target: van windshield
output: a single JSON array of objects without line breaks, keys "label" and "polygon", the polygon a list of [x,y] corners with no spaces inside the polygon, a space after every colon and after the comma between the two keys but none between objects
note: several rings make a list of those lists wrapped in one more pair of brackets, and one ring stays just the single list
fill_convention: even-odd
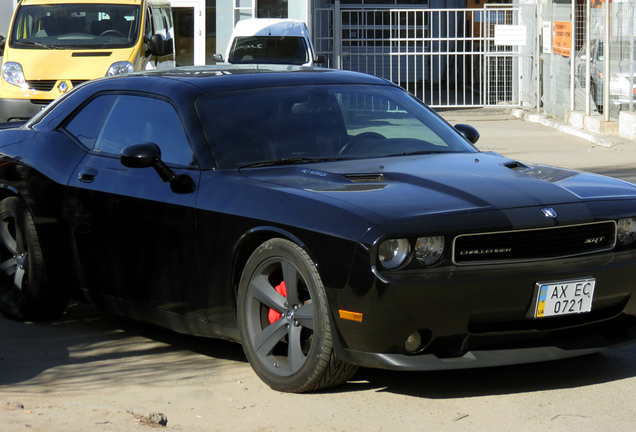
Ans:
[{"label": "van windshield", "polygon": [[236,37],[231,49],[228,60],[229,63],[247,63],[284,64],[301,65],[309,62],[309,55],[305,40],[301,37],[283,36],[249,36],[245,37]]},{"label": "van windshield", "polygon": [[137,5],[105,4],[57,4],[53,5],[41,5],[21,6],[14,21],[10,42],[10,48],[25,49],[101,49],[126,48],[134,46],[138,40],[141,17],[141,6]]}]

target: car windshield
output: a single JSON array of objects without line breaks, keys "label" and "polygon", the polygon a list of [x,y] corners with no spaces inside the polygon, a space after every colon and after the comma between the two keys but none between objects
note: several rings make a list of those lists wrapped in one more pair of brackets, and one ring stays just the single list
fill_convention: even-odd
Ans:
[{"label": "car windshield", "polygon": [[10,42],[11,48],[26,49],[99,49],[126,48],[134,46],[138,39],[141,14],[141,6],[110,4],[57,4],[53,5],[42,5],[20,6],[14,22]]},{"label": "car windshield", "polygon": [[198,99],[197,106],[211,149],[219,168],[232,168],[345,159],[356,159],[452,152],[473,152],[478,151],[439,117],[409,94],[397,87],[380,85],[317,85],[313,86],[295,86],[234,91],[207,95]]},{"label": "car windshield", "polygon": [[309,62],[308,50],[304,39],[300,37],[282,36],[250,36],[248,37],[236,37],[233,44],[229,55],[228,62],[233,63],[289,64],[300,65]]}]

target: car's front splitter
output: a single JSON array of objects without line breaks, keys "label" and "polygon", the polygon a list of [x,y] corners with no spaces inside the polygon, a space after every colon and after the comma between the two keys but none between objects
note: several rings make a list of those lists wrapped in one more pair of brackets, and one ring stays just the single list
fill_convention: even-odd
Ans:
[{"label": "car's front splitter", "polygon": [[537,346],[471,350],[459,357],[439,357],[434,354],[417,354],[413,355],[364,352],[346,349],[338,345],[336,352],[340,359],[364,367],[394,370],[413,371],[463,369],[522,364],[562,359],[597,353],[621,347],[636,342],[636,320],[632,320],[633,326],[626,329],[619,334],[608,336],[600,332],[582,335],[577,338],[567,339],[543,346]]}]

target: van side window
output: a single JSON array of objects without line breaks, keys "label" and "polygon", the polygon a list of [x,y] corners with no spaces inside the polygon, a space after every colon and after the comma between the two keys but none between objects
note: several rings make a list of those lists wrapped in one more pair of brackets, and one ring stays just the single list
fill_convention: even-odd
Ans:
[{"label": "van side window", "polygon": [[148,9],[147,7],[145,15],[144,34],[147,39],[150,39],[153,34],[152,17],[152,13],[149,7]]}]

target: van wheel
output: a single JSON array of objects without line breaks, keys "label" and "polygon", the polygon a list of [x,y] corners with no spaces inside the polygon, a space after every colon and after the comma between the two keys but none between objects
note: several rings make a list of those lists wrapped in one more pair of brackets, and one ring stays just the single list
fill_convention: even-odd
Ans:
[{"label": "van wheel", "polygon": [[245,353],[256,374],[273,389],[286,392],[304,392],[318,390],[339,385],[351,378],[357,370],[357,366],[345,363],[337,359],[334,352],[327,302],[324,287],[314,264],[306,252],[296,244],[284,239],[275,238],[264,243],[255,250],[247,262],[240,280],[238,295],[238,324]]},{"label": "van wheel", "polygon": [[19,320],[38,320],[54,318],[64,310],[68,302],[68,297],[52,291],[47,284],[42,254],[33,219],[24,202],[14,196],[0,201],[0,312],[8,318]]}]

